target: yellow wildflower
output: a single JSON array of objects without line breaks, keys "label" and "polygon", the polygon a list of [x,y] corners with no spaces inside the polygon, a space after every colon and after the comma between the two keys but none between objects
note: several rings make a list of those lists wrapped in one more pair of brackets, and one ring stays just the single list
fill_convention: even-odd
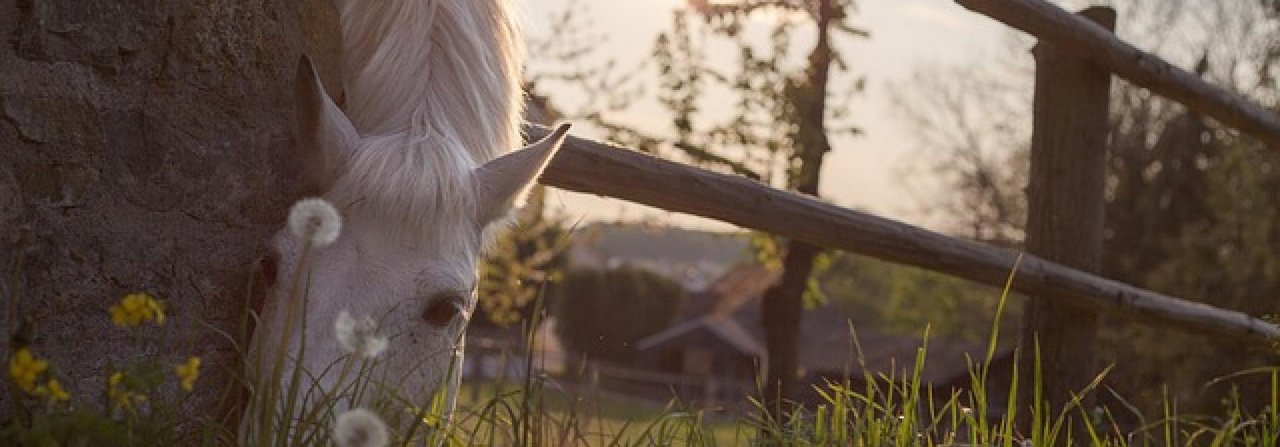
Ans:
[{"label": "yellow wildflower", "polygon": [[36,390],[36,383],[38,376],[48,369],[48,361],[35,358],[27,348],[21,348],[10,358],[9,365],[9,374],[20,389],[30,394],[35,394]]},{"label": "yellow wildflower", "polygon": [[192,391],[194,387],[194,383],[198,378],[201,361],[199,357],[191,357],[186,362],[175,367],[175,373],[181,382],[181,387],[188,392]]},{"label": "yellow wildflower", "polygon": [[129,327],[136,326],[148,321],[154,321],[159,325],[164,324],[165,316],[162,304],[146,293],[133,293],[125,296],[120,303],[111,307],[109,311],[113,324],[122,327]]},{"label": "yellow wildflower", "polygon": [[49,379],[46,384],[36,387],[34,394],[40,396],[48,397],[51,402],[55,402],[66,401],[70,399],[70,395],[61,385],[57,379]]},{"label": "yellow wildflower", "polygon": [[109,377],[108,382],[108,396],[116,408],[122,408],[127,410],[131,410],[135,403],[140,403],[146,400],[146,396],[139,393],[132,392],[121,386],[124,376],[123,372],[116,372]]},{"label": "yellow wildflower", "polygon": [[70,399],[70,394],[61,386],[60,382],[55,379],[50,379],[47,383],[47,389],[48,389],[50,398],[55,401],[66,401]]}]

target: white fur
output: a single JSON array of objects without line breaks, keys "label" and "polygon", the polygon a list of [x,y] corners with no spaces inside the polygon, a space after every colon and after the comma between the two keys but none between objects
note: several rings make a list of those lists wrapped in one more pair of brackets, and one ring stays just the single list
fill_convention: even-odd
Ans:
[{"label": "white fur", "polygon": [[[524,58],[510,0],[338,0],[345,52],[343,57],[344,111],[325,99],[326,109],[317,112],[328,129],[354,129],[355,135],[327,130],[318,131],[321,146],[308,155],[334,177],[325,196],[344,214],[344,231],[332,245],[313,250],[303,268],[307,273],[306,340],[305,367],[315,376],[342,354],[332,332],[334,319],[343,311],[381,319],[383,332],[392,337],[381,371],[408,400],[422,406],[444,379],[468,318],[475,305],[476,262],[492,218],[478,210],[506,209],[518,194],[490,199],[481,167],[518,145],[523,99],[519,77]],[[254,340],[255,348],[269,351],[280,345],[290,277],[299,264],[302,243],[284,230],[273,241],[281,256],[280,277],[264,308],[264,329]],[[421,317],[431,298],[452,292],[466,297],[461,316],[443,328],[429,325]],[[508,164],[527,165],[512,181],[522,187],[532,181],[555,151],[553,147],[538,157],[503,158]],[[318,381],[327,390],[339,389],[331,373]],[[300,332],[294,333],[291,348],[296,354]]]},{"label": "white fur", "polygon": [[[444,224],[434,219],[442,214],[472,212],[477,206],[464,191],[474,189],[469,172],[519,144],[523,99],[519,78],[524,56],[509,0],[345,0],[339,2],[343,33],[346,115],[364,139],[350,170],[333,191],[339,204],[356,203],[360,208],[406,225],[405,232]],[[436,231],[441,234],[457,235],[459,231]]]}]

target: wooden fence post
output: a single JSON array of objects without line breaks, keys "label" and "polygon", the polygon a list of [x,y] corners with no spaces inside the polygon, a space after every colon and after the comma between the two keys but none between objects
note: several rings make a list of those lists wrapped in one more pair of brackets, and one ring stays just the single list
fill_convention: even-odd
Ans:
[{"label": "wooden fence post", "polygon": [[[1033,50],[1036,62],[1028,221],[1026,242],[1028,253],[1094,274],[1101,268],[1105,200],[1104,187],[1111,72],[1041,40]],[[1051,294],[1033,296],[1024,318],[1021,344],[1024,360],[1020,383],[1030,384],[1037,339],[1047,408],[1055,414],[1096,376],[1095,354],[1098,313]],[[1094,7],[1079,13],[1111,31],[1115,26],[1115,11],[1109,8]],[[1031,390],[1025,388],[1017,394],[1027,397],[1022,408],[1029,409]],[[1090,409],[1091,400],[1080,402]]]}]

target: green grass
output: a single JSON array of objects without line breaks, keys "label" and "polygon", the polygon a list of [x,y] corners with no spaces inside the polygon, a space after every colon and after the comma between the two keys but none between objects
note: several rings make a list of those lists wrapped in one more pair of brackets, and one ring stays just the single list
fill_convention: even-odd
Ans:
[{"label": "green grass", "polygon": [[[260,407],[247,416],[257,429],[247,443],[254,446],[301,445],[333,445],[330,433],[338,401],[368,394],[382,397],[370,406],[395,426],[390,445],[601,446],[714,446],[737,445],[801,446],[988,446],[1011,447],[1070,445],[1101,447],[1148,447],[1203,446],[1276,447],[1280,433],[1280,368],[1268,367],[1242,372],[1271,379],[1269,406],[1259,410],[1244,407],[1238,400],[1229,401],[1220,415],[1180,415],[1175,404],[1167,403],[1161,415],[1136,415],[1141,424],[1128,428],[1116,422],[1115,412],[1135,412],[1130,408],[1093,409],[1071,404],[1053,408],[1042,403],[1038,353],[1014,353],[1035,364],[1033,377],[1018,377],[1016,368],[1010,383],[994,383],[990,367],[1001,328],[997,314],[985,358],[970,359],[970,390],[946,395],[921,383],[921,373],[928,360],[928,346],[922,346],[909,370],[836,383],[818,387],[823,403],[813,407],[789,407],[784,411],[768,411],[760,404],[739,417],[716,415],[675,402],[654,405],[573,388],[539,375],[506,382],[471,383],[461,388],[457,409],[446,412],[443,393],[427,403],[406,403],[365,373],[368,364],[347,359],[334,367],[358,380],[349,388],[327,392],[280,386],[281,364],[299,361],[276,352],[277,363],[251,380]],[[53,402],[46,397],[22,394],[12,379],[5,381],[13,405],[8,418],[0,421],[0,445],[189,445],[212,446],[233,445],[238,438],[235,429],[185,414],[155,391],[170,381],[164,366],[155,368],[159,373],[130,372],[125,386],[158,397],[135,409],[123,410],[89,401]],[[997,386],[1011,390],[1005,419],[990,413],[990,390]],[[278,411],[269,403],[281,398],[300,412]],[[1017,408],[1018,396],[1030,394],[1035,404],[1026,409]],[[1000,298],[1000,311],[1008,299],[1008,286]],[[283,414],[302,414],[301,420],[292,420]],[[1080,394],[1094,392],[1091,385]]]},{"label": "green grass", "polygon": [[[542,421],[559,428],[551,433],[566,435],[568,439],[581,445],[652,445],[657,438],[651,432],[656,422],[674,428],[696,417],[697,410],[679,412],[674,403],[663,405],[632,398],[622,397],[571,386],[565,386],[552,382],[535,383],[536,392],[526,392],[522,384],[501,384],[493,382],[479,382],[465,385],[458,402],[457,421],[462,432],[469,432],[486,423],[485,409],[505,401],[515,408],[526,395],[532,397],[530,411],[539,414]],[[707,417],[701,419],[699,428],[711,445],[738,445],[748,438],[743,426],[733,419]]]}]

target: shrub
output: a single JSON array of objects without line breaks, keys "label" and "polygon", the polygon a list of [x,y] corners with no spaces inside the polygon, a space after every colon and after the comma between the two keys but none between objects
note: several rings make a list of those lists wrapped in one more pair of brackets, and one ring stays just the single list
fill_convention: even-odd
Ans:
[{"label": "shrub", "polygon": [[556,307],[554,312],[560,337],[574,351],[595,358],[624,362],[632,356],[636,342],[663,329],[671,323],[687,293],[680,284],[650,271],[630,266],[607,270],[582,269],[570,271],[554,290]]}]

